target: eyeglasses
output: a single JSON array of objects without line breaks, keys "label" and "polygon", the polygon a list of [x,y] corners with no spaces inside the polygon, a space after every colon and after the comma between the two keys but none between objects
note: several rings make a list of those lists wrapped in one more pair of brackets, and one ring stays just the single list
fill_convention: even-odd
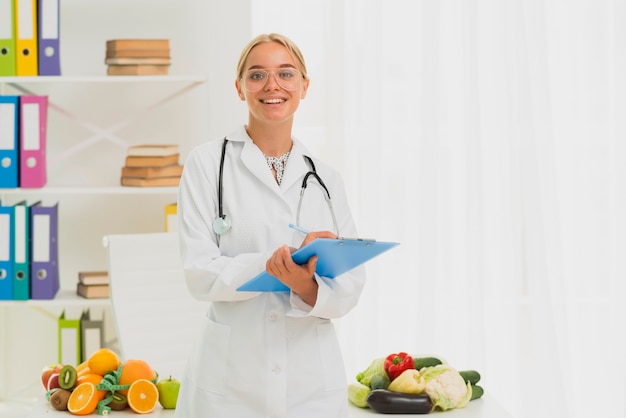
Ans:
[{"label": "eyeglasses", "polygon": [[243,83],[246,90],[253,93],[262,89],[268,81],[270,74],[274,74],[274,79],[279,86],[285,90],[290,91],[294,91],[298,88],[303,77],[300,71],[294,68],[288,68],[260,69],[248,69],[244,74]]}]

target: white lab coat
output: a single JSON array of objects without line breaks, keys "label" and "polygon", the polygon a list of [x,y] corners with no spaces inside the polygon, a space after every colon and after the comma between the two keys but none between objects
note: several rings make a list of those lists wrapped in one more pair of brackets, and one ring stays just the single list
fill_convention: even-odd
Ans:
[{"label": "white lab coat", "polygon": [[[362,266],[334,279],[316,276],[319,287],[316,305],[311,307],[293,293],[239,292],[235,289],[264,269],[266,260],[282,244],[298,248],[305,235],[289,228],[288,223],[295,223],[303,176],[310,170],[302,155],[309,155],[302,144],[295,139],[280,187],[275,181],[262,153],[242,128],[228,136],[223,178],[223,212],[232,219],[232,229],[221,236],[215,235],[212,225],[218,214],[218,178],[222,140],[211,141],[197,147],[188,157],[180,184],[178,213],[182,255],[188,289],[195,298],[209,302],[206,320],[182,381],[176,412],[176,418],[253,418],[257,417],[306,418],[344,418],[348,417],[347,384],[342,355],[331,319],[343,316],[356,305],[365,282],[365,271]],[[334,230],[331,213],[316,179],[310,178],[303,200],[299,225],[308,230]],[[333,169],[314,159],[317,172],[329,189],[341,236],[357,236],[349,208],[342,179]]]}]

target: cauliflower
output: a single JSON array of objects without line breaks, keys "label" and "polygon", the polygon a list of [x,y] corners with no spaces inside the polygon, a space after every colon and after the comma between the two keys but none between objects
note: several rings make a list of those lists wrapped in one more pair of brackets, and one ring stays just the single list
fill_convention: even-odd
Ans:
[{"label": "cauliflower", "polygon": [[469,382],[466,383],[458,371],[446,364],[442,364],[431,367],[425,367],[420,370],[420,374],[426,383],[425,391],[429,396],[435,407],[445,411],[449,409],[465,407],[471,398],[472,392],[471,386]]}]

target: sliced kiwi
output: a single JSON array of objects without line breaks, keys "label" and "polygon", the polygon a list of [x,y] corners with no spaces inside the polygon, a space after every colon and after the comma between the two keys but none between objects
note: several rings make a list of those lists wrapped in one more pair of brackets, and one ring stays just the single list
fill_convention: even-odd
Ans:
[{"label": "sliced kiwi", "polygon": [[76,383],[77,377],[77,371],[73,366],[69,365],[64,365],[61,369],[59,373],[59,385],[62,389],[66,389],[68,390],[74,387]]},{"label": "sliced kiwi", "polygon": [[67,406],[71,393],[69,390],[59,389],[53,392],[50,396],[49,402],[55,409],[60,411],[64,411],[68,410],[68,406]]},{"label": "sliced kiwi", "polygon": [[108,406],[113,410],[119,411],[124,409],[126,408],[128,404],[126,396],[122,394],[115,392],[112,399],[109,403]]}]

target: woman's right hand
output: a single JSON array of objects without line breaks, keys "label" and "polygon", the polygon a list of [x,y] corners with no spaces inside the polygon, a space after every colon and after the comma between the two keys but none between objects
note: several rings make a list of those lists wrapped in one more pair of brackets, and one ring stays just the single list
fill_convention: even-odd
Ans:
[{"label": "woman's right hand", "polygon": [[338,237],[337,235],[329,231],[314,231],[308,233],[302,243],[300,247],[301,248],[307,245],[317,238],[329,238],[334,239]]}]

